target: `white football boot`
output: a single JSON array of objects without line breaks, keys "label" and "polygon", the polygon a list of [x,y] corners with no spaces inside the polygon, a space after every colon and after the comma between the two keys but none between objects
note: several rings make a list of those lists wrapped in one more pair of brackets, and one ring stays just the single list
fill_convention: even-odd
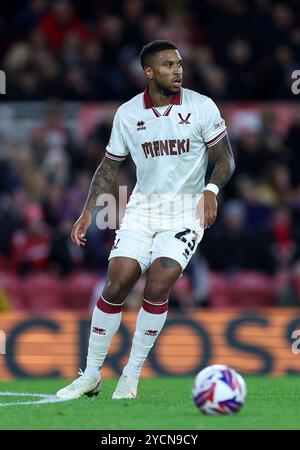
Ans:
[{"label": "white football boot", "polygon": [[96,379],[86,376],[80,369],[79,373],[80,377],[75,380],[64,388],[60,389],[56,394],[59,399],[66,400],[71,400],[80,398],[83,395],[87,395],[88,397],[97,396],[99,393],[101,386],[101,375],[97,381]]},{"label": "white football boot", "polygon": [[120,378],[118,382],[117,386],[112,396],[112,399],[135,399],[137,396],[137,390],[139,379],[131,376],[127,374],[123,373]]}]

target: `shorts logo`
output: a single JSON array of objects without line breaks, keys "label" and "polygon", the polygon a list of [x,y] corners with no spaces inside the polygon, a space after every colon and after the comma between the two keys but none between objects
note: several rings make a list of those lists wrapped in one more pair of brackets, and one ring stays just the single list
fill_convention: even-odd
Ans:
[{"label": "shorts logo", "polygon": [[158,330],[154,330],[148,329],[150,330],[145,330],[145,333],[143,334],[150,336],[156,336],[158,334]]},{"label": "shorts logo", "polygon": [[94,327],[93,326],[92,332],[96,334],[102,335],[106,335],[106,330],[102,328]]},{"label": "shorts logo", "polygon": [[190,124],[189,120],[188,120],[191,115],[191,113],[188,113],[187,117],[184,119],[181,114],[182,113],[178,113],[178,115],[180,119],[179,125],[180,124],[186,124],[186,125]]},{"label": "shorts logo", "polygon": [[137,124],[137,131],[144,130],[146,129],[145,122],[143,121],[138,121]]}]

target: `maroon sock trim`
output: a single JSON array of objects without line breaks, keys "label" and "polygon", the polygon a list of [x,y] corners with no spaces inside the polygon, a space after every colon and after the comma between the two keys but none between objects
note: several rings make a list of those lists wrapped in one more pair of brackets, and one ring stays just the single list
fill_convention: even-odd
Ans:
[{"label": "maroon sock trim", "polygon": [[114,314],[122,312],[123,304],[124,303],[120,304],[113,305],[109,303],[101,296],[97,303],[97,307],[102,311],[109,314]]}]

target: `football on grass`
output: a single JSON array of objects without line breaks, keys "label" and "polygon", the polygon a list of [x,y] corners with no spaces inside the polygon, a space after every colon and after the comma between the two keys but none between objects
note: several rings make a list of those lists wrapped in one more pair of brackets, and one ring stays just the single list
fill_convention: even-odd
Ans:
[{"label": "football on grass", "polygon": [[207,415],[225,415],[237,413],[244,404],[246,396],[246,385],[242,376],[232,368],[225,365],[216,364],[207,367],[199,372],[196,376],[192,393],[194,401],[198,409],[203,413]]}]

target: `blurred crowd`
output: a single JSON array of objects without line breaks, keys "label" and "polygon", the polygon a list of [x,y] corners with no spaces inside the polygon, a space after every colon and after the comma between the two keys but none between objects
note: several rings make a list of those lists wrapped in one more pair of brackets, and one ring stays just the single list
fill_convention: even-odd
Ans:
[{"label": "blurred crowd", "polygon": [[[43,103],[46,112],[31,127],[25,139],[19,139],[17,128],[13,139],[2,139],[0,125],[0,292],[1,288],[1,274],[12,273],[24,280],[31,274],[45,272],[67,279],[77,271],[89,271],[99,275],[99,283],[90,299],[93,303],[101,291],[106,274],[107,260],[114,238],[114,230],[99,230],[94,220],[89,230],[86,248],[78,248],[70,242],[70,231],[84,204],[92,175],[104,155],[111,129],[112,113],[97,123],[82,141],[78,140],[65,117],[63,100],[115,100],[118,104],[144,89],[144,80],[138,57],[141,47],[150,40],[161,38],[176,42],[184,59],[184,85],[209,96],[216,100],[293,99],[290,88],[292,71],[299,66],[300,44],[300,3],[296,1],[249,0],[157,1],[127,0],[123,2],[99,0],[80,1],[10,0],[0,12],[0,65],[7,74],[7,93],[4,100],[49,100]],[[300,304],[300,108],[284,132],[278,132],[278,118],[271,107],[260,115],[260,129],[250,128],[239,134],[230,133],[237,169],[232,179],[219,196],[219,214],[216,224],[206,232],[202,242],[187,269],[171,291],[172,305],[184,310],[196,306],[228,306],[232,301],[237,305],[247,299],[247,293],[252,292],[250,302],[269,304],[270,291],[273,304]],[[135,183],[135,166],[129,158],[122,164],[111,192],[118,200],[118,185],[127,186],[129,195]],[[143,277],[132,292],[128,306],[135,307],[140,300],[144,281]],[[239,274],[250,274],[246,280],[235,278]],[[260,287],[260,292],[250,290]]]},{"label": "blurred crowd", "polygon": [[127,100],[141,90],[144,82],[140,69],[139,54],[143,45],[154,39],[167,39],[176,42],[183,57],[185,86],[217,99],[296,99],[291,90],[291,76],[293,71],[299,68],[300,42],[300,3],[296,0],[204,0],[200,2],[195,0],[91,0],[84,2],[80,0],[5,0],[1,2],[0,21],[0,66],[7,74],[7,99],[22,100],[42,100],[53,95],[68,100]]}]

